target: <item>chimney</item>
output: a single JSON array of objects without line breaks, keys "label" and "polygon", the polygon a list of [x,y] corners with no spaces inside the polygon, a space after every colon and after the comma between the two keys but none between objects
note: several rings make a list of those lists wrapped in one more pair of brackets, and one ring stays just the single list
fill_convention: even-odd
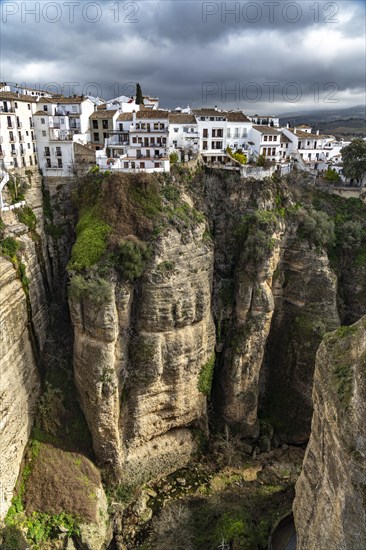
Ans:
[{"label": "chimney", "polygon": [[316,132],[317,135],[319,135],[319,128]]},{"label": "chimney", "polygon": [[132,122],[135,127],[136,121],[136,112],[134,109],[132,112],[133,119]]},{"label": "chimney", "polygon": [[216,104],[214,109],[216,110],[214,111],[218,111],[218,108]]},{"label": "chimney", "polygon": [[297,129],[295,126],[294,131],[295,136],[297,133]]},{"label": "chimney", "polygon": [[286,128],[289,129],[290,127],[290,125],[289,120],[286,125]]}]

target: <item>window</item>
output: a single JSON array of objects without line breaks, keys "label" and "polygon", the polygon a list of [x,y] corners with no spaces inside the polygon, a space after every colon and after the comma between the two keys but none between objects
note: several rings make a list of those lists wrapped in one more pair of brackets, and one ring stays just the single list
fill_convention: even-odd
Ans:
[{"label": "window", "polygon": [[11,132],[10,130],[9,135],[10,142],[13,142],[14,140],[14,135],[12,131]]},{"label": "window", "polygon": [[160,162],[154,162],[154,166],[155,168],[159,168],[160,166]]},{"label": "window", "polygon": [[204,129],[203,130],[203,137],[206,138],[208,137],[208,129],[206,128]]},{"label": "window", "polygon": [[26,136],[29,136],[29,133],[26,129]]},{"label": "window", "polygon": [[8,128],[14,127],[12,125],[12,121],[10,116],[7,116],[7,124]]},{"label": "window", "polygon": [[176,134],[179,130],[179,128],[175,127],[174,130],[174,131]]},{"label": "window", "polygon": [[145,162],[140,162],[140,168],[143,168],[144,170],[145,166]]},{"label": "window", "polygon": [[136,144],[137,142],[137,138],[135,137],[132,138],[132,143]]},{"label": "window", "polygon": [[42,132],[42,136],[45,137],[46,137],[46,132],[44,129]]},{"label": "window", "polygon": [[129,163],[128,162],[124,162],[124,168],[128,168],[129,167]]},{"label": "window", "polygon": [[27,146],[28,149],[32,148],[31,147],[30,143],[28,143]]},{"label": "window", "polygon": [[269,141],[272,141],[273,140],[273,136],[271,134],[269,137]]},{"label": "window", "polygon": [[268,141],[268,136],[266,135],[264,135],[264,141]]},{"label": "window", "polygon": [[65,118],[60,118],[60,122],[63,126],[65,121],[64,119]]},{"label": "window", "polygon": [[57,146],[56,149],[56,156],[62,156],[62,151],[60,146]]},{"label": "window", "polygon": [[18,107],[18,103],[16,102],[14,103],[16,110]]},{"label": "window", "polygon": [[203,141],[203,150],[207,150],[208,148],[208,143],[207,141]]},{"label": "window", "polygon": [[49,147],[45,147],[45,156],[50,156],[50,149]]},{"label": "window", "polygon": [[277,141],[277,136],[273,136],[273,141]]},{"label": "window", "polygon": [[33,163],[33,160],[31,156],[29,158],[29,163],[32,167]]},{"label": "window", "polygon": [[45,119],[43,118],[41,118],[41,124],[45,124]]},{"label": "window", "polygon": [[61,168],[62,168],[63,165],[62,160],[61,158],[56,159],[58,160],[58,167]]},{"label": "window", "polygon": [[27,105],[28,110],[31,110],[31,106],[32,105],[28,104]]},{"label": "window", "polygon": [[274,157],[276,153],[276,149],[274,148],[272,148],[272,154]]},{"label": "window", "polygon": [[77,112],[77,108],[74,104],[72,107],[72,112],[75,113]]},{"label": "window", "polygon": [[45,105],[44,104],[43,109],[46,113],[48,111],[48,107],[49,106]]},{"label": "window", "polygon": [[103,134],[103,138],[106,139],[108,138],[108,133],[104,132]]},{"label": "window", "polygon": [[50,158],[47,158],[46,160],[46,164],[47,168],[51,168],[51,162]]},{"label": "window", "polygon": [[99,132],[98,134],[97,132],[93,134],[93,138],[95,142],[99,142]]},{"label": "window", "polygon": [[102,120],[102,128],[104,129],[108,129],[108,120]]}]

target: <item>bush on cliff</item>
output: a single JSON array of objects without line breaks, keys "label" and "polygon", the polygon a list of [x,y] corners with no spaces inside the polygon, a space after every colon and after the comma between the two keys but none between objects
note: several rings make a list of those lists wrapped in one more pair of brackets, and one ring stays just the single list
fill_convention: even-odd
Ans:
[{"label": "bush on cliff", "polygon": [[146,263],[150,256],[150,252],[148,247],[144,242],[140,241],[136,238],[128,240],[122,240],[118,247],[117,251],[114,256],[114,265],[117,270],[125,280],[132,282],[141,276],[144,270]]},{"label": "bush on cliff", "polygon": [[71,259],[68,267],[72,270],[80,271],[86,268],[90,268],[98,262],[106,250],[106,240],[111,230],[110,226],[100,219],[95,208],[87,210],[81,217],[76,227],[77,239],[72,250]]}]

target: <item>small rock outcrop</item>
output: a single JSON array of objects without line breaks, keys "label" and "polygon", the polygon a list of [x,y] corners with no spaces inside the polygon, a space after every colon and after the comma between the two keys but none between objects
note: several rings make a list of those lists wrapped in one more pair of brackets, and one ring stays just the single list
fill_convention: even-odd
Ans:
[{"label": "small rock outcrop", "polygon": [[313,393],[314,411],[312,423],[311,435],[304,460],[303,469],[296,486],[296,496],[294,504],[294,513],[297,535],[297,550],[361,550],[366,548],[366,353],[366,316],[359,321],[350,327],[341,327],[336,331],[325,336],[317,354]]}]

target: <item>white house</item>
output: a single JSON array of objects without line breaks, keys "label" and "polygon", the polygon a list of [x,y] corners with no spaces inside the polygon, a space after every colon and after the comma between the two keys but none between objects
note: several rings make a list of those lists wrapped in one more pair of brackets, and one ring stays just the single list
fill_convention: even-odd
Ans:
[{"label": "white house", "polygon": [[38,110],[33,117],[39,156],[39,166],[47,176],[57,176],[66,177],[74,172],[75,164],[74,143],[87,144],[90,140],[89,117],[94,111],[94,105],[91,98],[81,96],[66,98],[57,97],[57,101],[53,99],[43,98],[38,101]]},{"label": "white house", "polygon": [[253,125],[249,118],[240,111],[236,111],[232,112],[227,112],[227,123],[226,142],[226,146],[228,146],[235,151],[239,149],[246,150],[248,149],[248,143],[251,130]]},{"label": "white house", "polygon": [[261,125],[275,127],[279,127],[279,117],[272,115],[260,115],[256,114],[254,115],[247,115],[250,120],[254,125],[261,126]]},{"label": "white house", "polygon": [[266,159],[275,162],[280,160],[281,142],[281,132],[272,127],[263,125],[264,126],[259,126],[253,125],[251,132],[251,141],[253,144],[254,154],[255,156],[264,155]]},{"label": "white house", "polygon": [[169,133],[168,142],[169,148],[173,150],[177,149],[187,154],[191,151],[196,154],[199,150],[199,139],[198,124],[194,115],[192,114],[176,112],[172,112],[168,114],[169,126]]},{"label": "white house", "polygon": [[32,115],[37,108],[36,99],[31,97],[8,91],[2,91],[0,94],[0,159],[7,170],[37,166],[38,160],[36,142],[36,136],[34,131]]}]

